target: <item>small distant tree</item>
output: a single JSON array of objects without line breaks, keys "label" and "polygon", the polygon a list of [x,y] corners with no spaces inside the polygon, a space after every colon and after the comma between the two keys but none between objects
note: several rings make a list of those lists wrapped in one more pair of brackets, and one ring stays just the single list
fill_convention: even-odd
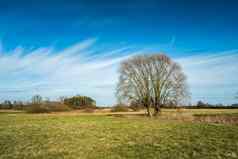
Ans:
[{"label": "small distant tree", "polygon": [[16,100],[12,102],[14,103],[12,105],[14,106],[12,106],[15,110],[17,106],[17,101]]},{"label": "small distant tree", "polygon": [[34,95],[32,98],[31,105],[27,108],[27,112],[30,113],[46,113],[50,112],[50,110],[47,104],[48,103],[43,103],[46,102],[42,100],[44,99],[39,95]]},{"label": "small distant tree", "polygon": [[12,109],[13,107],[13,106],[10,100],[5,100],[2,104],[2,108],[5,109]]},{"label": "small distant tree", "polygon": [[128,106],[121,103],[117,103],[119,104],[114,105],[111,110],[113,112],[126,112],[130,111],[129,107]]},{"label": "small distant tree", "polygon": [[50,104],[50,102],[51,102],[49,97],[46,97],[44,100],[45,105],[46,104]]},{"label": "small distant tree", "polygon": [[230,106],[234,107],[237,107],[238,109],[238,103],[233,104]]},{"label": "small distant tree", "polygon": [[66,98],[67,100],[67,97],[65,96],[60,96],[59,99],[60,103],[62,103],[63,104]]},{"label": "small distant tree", "polygon": [[21,101],[14,101],[13,104],[13,108],[18,110],[22,110],[24,106],[23,102]]},{"label": "small distant tree", "polygon": [[13,101],[13,106],[16,106],[17,105],[17,101]]},{"label": "small distant tree", "polygon": [[204,102],[200,101],[197,102],[197,107],[201,107],[201,108],[206,106],[206,104]]},{"label": "small distant tree", "polygon": [[42,97],[39,95],[34,95],[32,98],[32,104],[34,105],[38,105],[42,104]]}]

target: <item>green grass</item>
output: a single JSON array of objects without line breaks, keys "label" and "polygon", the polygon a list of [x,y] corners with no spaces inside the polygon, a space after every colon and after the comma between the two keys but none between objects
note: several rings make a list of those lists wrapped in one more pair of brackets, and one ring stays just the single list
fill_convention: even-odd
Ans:
[{"label": "green grass", "polygon": [[89,115],[85,116],[67,115],[56,115],[40,114],[40,115],[10,112],[12,113],[0,113],[0,158],[5,159],[18,158],[41,159],[70,158],[68,159],[101,158],[139,158],[143,159],[148,158],[159,158],[164,159],[168,158],[175,159],[188,159],[192,158],[196,159],[221,158],[238,158],[238,125],[232,125],[186,122],[173,120],[155,119],[148,119],[144,117],[121,117]]}]

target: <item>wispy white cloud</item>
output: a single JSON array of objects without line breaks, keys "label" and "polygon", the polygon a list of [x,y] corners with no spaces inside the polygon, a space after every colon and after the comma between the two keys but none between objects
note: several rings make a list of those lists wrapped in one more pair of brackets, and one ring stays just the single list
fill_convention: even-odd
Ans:
[{"label": "wispy white cloud", "polygon": [[[54,99],[62,95],[69,96],[77,94],[81,94],[91,96],[96,99],[99,105],[104,105],[113,104],[115,100],[114,94],[118,76],[118,64],[123,60],[135,54],[147,53],[148,50],[138,48],[131,46],[124,46],[108,49],[99,49],[97,43],[97,39],[93,38],[78,43],[63,50],[58,51],[52,47],[40,48],[30,51],[23,48],[19,47],[9,52],[4,52],[4,49],[0,49],[0,100],[7,99],[20,99],[29,100],[33,94],[37,94]],[[191,89],[192,97],[192,101],[203,100],[214,103],[231,103],[235,102],[234,95],[238,88],[238,50],[230,50],[230,51],[207,53],[178,58],[174,59],[181,64],[188,78],[188,82]],[[172,44],[176,40],[173,37]]]},{"label": "wispy white cloud", "polygon": [[[0,72],[1,76],[0,83],[0,95],[1,99],[30,99],[30,97],[36,93],[46,97],[56,98],[57,96],[68,95],[83,94],[95,97],[99,104],[110,104],[115,101],[114,96],[115,86],[117,79],[117,74],[118,64],[123,60],[135,54],[142,53],[143,50],[130,47],[115,48],[106,51],[100,50],[100,53],[94,46],[97,39],[89,39],[84,41],[80,42],[61,51],[57,51],[52,47],[35,49],[30,52],[26,52],[23,48],[18,48],[8,53],[2,52],[0,54]],[[97,52],[97,54],[93,53]]]},{"label": "wispy white cloud", "polygon": [[231,50],[227,51],[219,52],[212,53],[200,54],[187,57],[176,59],[183,67],[185,72],[188,77],[188,82],[192,93],[193,101],[200,100],[204,100],[208,102],[215,103],[232,103],[236,102],[234,98],[234,94],[238,91],[238,50]]}]

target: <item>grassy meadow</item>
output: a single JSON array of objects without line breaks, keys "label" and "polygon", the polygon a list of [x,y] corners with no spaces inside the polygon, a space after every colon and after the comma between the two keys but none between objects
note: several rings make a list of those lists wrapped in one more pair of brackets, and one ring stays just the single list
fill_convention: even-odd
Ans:
[{"label": "grassy meadow", "polygon": [[44,159],[67,158],[71,159],[112,158],[118,159],[131,158],[139,158],[143,159],[148,158],[158,158],[165,159],[169,158],[184,159],[211,159],[228,158],[226,159],[238,158],[238,123],[212,122],[211,120],[203,122],[194,120],[194,115],[196,114],[201,116],[210,114],[217,116],[222,115],[238,119],[238,109],[209,109],[183,110],[167,109],[162,111],[161,117],[148,119],[150,118],[142,116],[143,112],[137,112],[137,116],[135,112],[121,113],[98,112],[90,113],[82,113],[77,111],[62,113],[38,114],[28,114],[24,112],[10,111],[0,111],[0,159],[21,159],[25,158],[34,159]]}]

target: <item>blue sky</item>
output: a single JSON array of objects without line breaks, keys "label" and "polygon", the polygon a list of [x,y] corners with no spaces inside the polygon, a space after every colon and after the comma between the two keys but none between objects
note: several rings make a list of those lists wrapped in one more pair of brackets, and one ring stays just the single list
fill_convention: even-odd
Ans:
[{"label": "blue sky", "polygon": [[16,1],[10,0],[6,1],[2,0],[0,4],[0,71],[1,75],[0,82],[0,100],[9,99],[18,99],[29,100],[33,94],[39,94],[55,99],[59,96],[68,96],[76,94],[88,95],[94,97],[100,105],[107,105],[115,103],[114,93],[118,75],[117,71],[119,63],[123,60],[135,54],[163,52],[167,54],[182,65],[187,75],[193,102],[200,100],[212,103],[220,103],[229,104],[237,101],[233,98],[238,90],[238,17],[238,2],[234,0],[225,1],[221,0],[216,1],[210,0],[206,1],[170,0],[137,0],[129,1],[89,0],[79,1],[47,0],[38,1],[28,0]]}]

